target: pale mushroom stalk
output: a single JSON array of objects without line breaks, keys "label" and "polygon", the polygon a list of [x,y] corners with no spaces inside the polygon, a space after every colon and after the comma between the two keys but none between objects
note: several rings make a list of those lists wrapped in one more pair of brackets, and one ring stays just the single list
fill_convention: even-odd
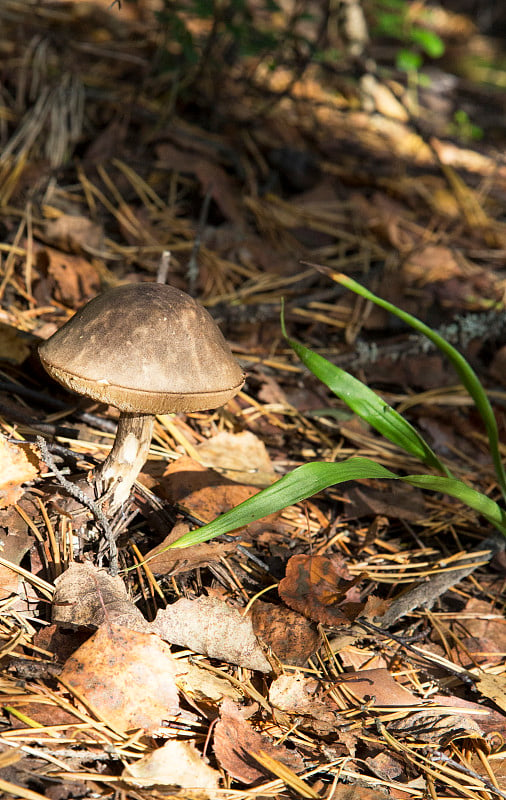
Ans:
[{"label": "pale mushroom stalk", "polygon": [[149,414],[121,413],[118,421],[116,437],[112,448],[103,464],[95,472],[94,481],[98,497],[106,496],[107,502],[107,510],[112,513],[120,507],[128,498],[133,485],[148,456],[152,435],[155,417]]}]

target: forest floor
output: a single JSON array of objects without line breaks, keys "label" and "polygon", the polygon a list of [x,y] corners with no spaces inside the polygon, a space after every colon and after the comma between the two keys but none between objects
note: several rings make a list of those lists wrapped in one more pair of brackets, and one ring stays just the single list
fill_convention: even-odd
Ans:
[{"label": "forest floor", "polygon": [[[506,400],[506,56],[499,38],[480,32],[471,17],[417,4],[395,6],[407,41],[377,30],[380,4],[350,5],[365,23],[346,35],[333,3],[267,5],[257,1],[250,21],[242,4],[214,4],[231,12],[227,18],[197,17],[195,3],[161,4],[165,16],[155,16],[152,1],[131,5],[3,0],[0,9],[0,509],[0,699],[0,796],[7,798],[233,798],[473,798],[506,798],[505,540],[477,510],[443,493],[378,479],[345,482],[255,520],[238,530],[184,549],[165,549],[172,541],[227,511],[301,465],[363,456],[401,476],[431,471],[358,417],[303,365],[281,332],[281,302],[288,335],[367,384],[418,429],[452,475],[502,507],[500,486],[483,420],[448,359],[393,315],[342,287],[341,272],[422,320],[460,350],[487,391],[497,422],[501,456],[506,456]],[[77,397],[50,380],[38,360],[37,347],[98,292],[125,283],[167,282],[195,296],[214,317],[246,375],[245,386],[223,409],[157,416],[150,453],[128,502],[107,522],[118,549],[119,575],[111,574],[109,544],[91,512],[84,524],[69,510],[68,485],[103,461],[114,438],[117,410]],[[445,51],[408,74],[397,68],[400,49],[417,54],[417,25],[441,38]]]}]

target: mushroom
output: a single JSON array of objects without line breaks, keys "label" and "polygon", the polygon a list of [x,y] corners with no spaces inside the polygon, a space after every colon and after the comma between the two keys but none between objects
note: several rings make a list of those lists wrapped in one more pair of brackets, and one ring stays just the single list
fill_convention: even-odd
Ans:
[{"label": "mushroom", "polygon": [[108,496],[110,512],[114,512],[128,499],[131,488],[148,455],[156,414],[209,410],[222,405],[238,393],[244,382],[244,375],[211,315],[192,297],[172,286],[142,283],[124,285],[108,290],[91,300],[54,334],[39,346],[40,359],[47,372],[67,389],[119,409],[120,413],[114,444],[103,465],[98,468],[94,479],[98,497]]}]

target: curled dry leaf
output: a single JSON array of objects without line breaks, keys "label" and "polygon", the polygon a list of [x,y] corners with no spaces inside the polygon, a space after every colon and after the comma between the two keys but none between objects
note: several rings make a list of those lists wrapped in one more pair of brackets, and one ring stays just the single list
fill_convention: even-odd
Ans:
[{"label": "curled dry leaf", "polygon": [[262,751],[294,771],[301,770],[303,766],[302,758],[296,751],[292,751],[283,745],[275,745],[270,738],[255,731],[245,718],[244,712],[230,700],[224,699],[220,711],[220,718],[214,730],[214,751],[220,765],[233,777],[248,785],[264,777],[266,773],[251,755]]},{"label": "curled dry leaf", "polygon": [[147,731],[152,731],[160,727],[163,720],[179,714],[178,692],[175,681],[178,666],[167,645],[154,635],[131,630],[106,622],[67,660],[60,677],[64,683],[77,691],[106,722],[116,729],[123,731],[142,728]]},{"label": "curled dry leaf", "polygon": [[338,555],[328,556],[299,555],[291,556],[287,564],[285,577],[279,582],[278,593],[285,603],[295,610],[316,621],[329,625],[349,624],[362,612],[364,605],[360,600],[356,584],[362,580],[362,575],[352,579],[342,558]]},{"label": "curled dry leaf", "polygon": [[[218,789],[221,775],[210,767],[202,755],[191,742],[185,742],[174,740],[166,742],[163,746],[147,754],[124,769],[122,777],[127,783],[140,787],[147,787],[156,785],[181,787],[189,790],[194,789]],[[201,792],[194,796],[201,800],[205,797]],[[193,798],[192,793],[185,793],[185,798]]]},{"label": "curled dry leaf", "polygon": [[266,673],[271,671],[271,667],[262,650],[254,633],[251,618],[243,616],[240,610],[229,607],[219,599],[201,597],[193,600],[182,598],[166,609],[159,611],[151,627],[153,631],[158,633],[165,640],[177,645],[190,648],[196,652],[250,669]]},{"label": "curled dry leaf", "polygon": [[0,434],[0,508],[4,508],[17,502],[24,492],[21,484],[36,479],[38,471],[30,459],[30,451],[33,459],[33,451],[26,450],[19,444],[13,444]]},{"label": "curled dry leaf", "polygon": [[256,600],[251,611],[251,617],[254,631],[259,640],[270,648],[274,654],[282,663],[297,666],[304,666],[319,646],[320,636],[315,625],[298,613],[287,608]]},{"label": "curled dry leaf", "polygon": [[72,563],[65,572],[55,580],[55,593],[53,601],[52,621],[61,626],[84,626],[99,627],[105,620],[134,629],[149,632],[151,627],[128,596],[125,585],[120,576],[113,577],[104,570],[87,563],[80,564]]}]

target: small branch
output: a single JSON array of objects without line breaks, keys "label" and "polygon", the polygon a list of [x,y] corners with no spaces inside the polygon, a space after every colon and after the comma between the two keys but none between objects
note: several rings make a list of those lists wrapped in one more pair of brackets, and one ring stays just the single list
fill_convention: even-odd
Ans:
[{"label": "small branch", "polygon": [[116,576],[118,573],[118,553],[116,544],[110,524],[98,503],[88,497],[84,491],[66,478],[56,465],[55,461],[52,455],[49,451],[46,441],[43,437],[37,436],[36,441],[41,453],[42,458],[45,464],[51,469],[61,485],[68,493],[91,511],[98,525],[102,530],[105,536],[109,546],[110,569],[111,575]]}]

